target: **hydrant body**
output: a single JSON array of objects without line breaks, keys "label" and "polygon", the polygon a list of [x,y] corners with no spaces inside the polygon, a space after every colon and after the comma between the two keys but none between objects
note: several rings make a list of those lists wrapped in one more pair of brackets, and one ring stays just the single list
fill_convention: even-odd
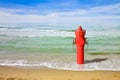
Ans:
[{"label": "hydrant body", "polygon": [[76,36],[75,40],[76,46],[77,60],[77,64],[84,64],[84,49],[85,41],[85,37],[86,31],[81,28],[83,27],[78,27],[78,28],[75,32],[75,36]]}]

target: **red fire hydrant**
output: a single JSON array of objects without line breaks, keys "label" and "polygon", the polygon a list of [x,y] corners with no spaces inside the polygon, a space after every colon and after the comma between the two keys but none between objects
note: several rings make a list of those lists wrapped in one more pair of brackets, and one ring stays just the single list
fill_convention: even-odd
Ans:
[{"label": "red fire hydrant", "polygon": [[81,28],[83,27],[79,26],[77,30],[75,32],[75,37],[76,35],[75,42],[76,46],[77,60],[77,64],[84,64],[84,49],[85,41],[85,37],[86,31]]}]

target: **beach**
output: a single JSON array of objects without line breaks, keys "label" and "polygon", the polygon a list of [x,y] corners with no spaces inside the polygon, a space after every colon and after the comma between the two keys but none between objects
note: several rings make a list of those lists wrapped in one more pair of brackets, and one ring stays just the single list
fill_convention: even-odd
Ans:
[{"label": "beach", "polygon": [[4,66],[0,66],[0,80],[120,80],[120,71],[99,71],[95,70],[91,71],[75,71],[61,70],[46,68],[37,69],[25,68],[20,68],[10,67]]}]

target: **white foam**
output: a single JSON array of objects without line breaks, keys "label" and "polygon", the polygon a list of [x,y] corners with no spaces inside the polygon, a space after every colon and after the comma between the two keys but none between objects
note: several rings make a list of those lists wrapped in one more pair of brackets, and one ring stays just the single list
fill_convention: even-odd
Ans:
[{"label": "white foam", "polygon": [[22,36],[27,37],[47,37],[45,36],[49,37],[47,36],[52,37],[58,37],[56,36],[65,37],[73,37],[74,35],[74,33],[72,32],[63,31],[55,30],[43,30],[29,29],[16,29],[12,30],[14,29],[10,30],[11,29],[7,30],[6,29],[4,30],[0,30],[0,34],[8,36],[13,36],[24,37]]},{"label": "white foam", "polygon": [[2,31],[6,30],[6,28],[0,28],[0,31]]},{"label": "white foam", "polygon": [[25,60],[14,60],[4,59],[2,60],[1,58],[0,63],[0,65],[5,66],[14,66],[29,67],[38,67],[45,66],[51,68],[59,69],[70,70],[78,70],[76,71],[81,70],[115,70],[120,71],[120,60],[112,59],[113,60],[108,60],[100,62],[89,63],[82,65],[78,65],[74,62],[67,63],[55,61],[43,62],[36,61],[32,62]]}]

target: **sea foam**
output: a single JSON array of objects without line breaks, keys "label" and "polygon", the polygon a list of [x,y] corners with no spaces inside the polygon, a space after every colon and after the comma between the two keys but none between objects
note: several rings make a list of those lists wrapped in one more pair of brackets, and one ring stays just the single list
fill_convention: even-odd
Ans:
[{"label": "sea foam", "polygon": [[56,69],[72,70],[77,70],[75,71],[84,70],[115,70],[120,71],[120,58],[119,60],[115,59],[108,60],[100,62],[86,63],[83,65],[78,65],[74,62],[67,63],[65,62],[53,61],[43,62],[37,61],[31,62],[27,60],[13,60],[5,59],[1,59],[0,61],[0,65],[3,66],[8,66],[23,67],[42,67],[43,66]]},{"label": "sea foam", "polygon": [[7,29],[0,29],[0,34],[3,35],[10,36],[23,37],[47,37],[45,36],[52,37],[73,37],[74,35],[74,33],[72,32],[63,31],[57,30],[43,30],[29,29],[13,29],[15,30],[11,29],[13,30]]}]

